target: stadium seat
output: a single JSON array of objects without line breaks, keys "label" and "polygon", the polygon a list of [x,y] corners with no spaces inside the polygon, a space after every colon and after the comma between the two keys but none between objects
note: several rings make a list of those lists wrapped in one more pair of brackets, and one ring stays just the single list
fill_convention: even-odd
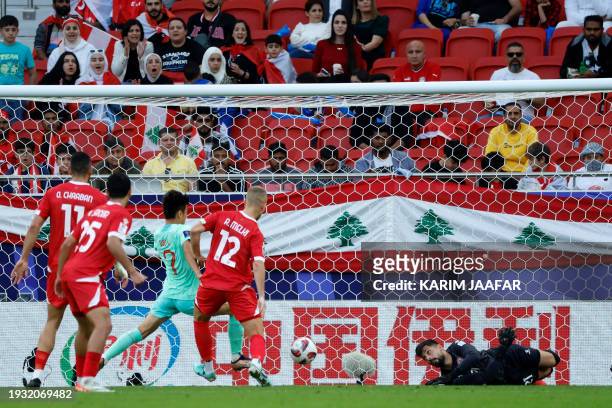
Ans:
[{"label": "stadium seat", "polygon": [[46,59],[44,60],[35,60],[35,65],[38,76],[38,80],[40,81],[47,71],[47,61]]},{"label": "stadium seat", "polygon": [[493,72],[499,69],[507,66],[507,62],[505,57],[484,57],[475,60],[471,68],[471,79],[484,81],[485,80],[490,80]]},{"label": "stadium seat", "polygon": [[279,119],[269,117],[265,122],[265,127],[263,130],[263,136],[266,146],[275,141],[279,141],[284,143],[288,150],[292,149],[301,150],[311,148],[313,140],[316,135],[316,130],[310,120],[301,118]]},{"label": "stadium seat", "polygon": [[537,27],[517,27],[504,30],[497,46],[497,56],[505,56],[508,44],[515,42],[520,43],[523,47],[526,59],[539,56],[543,56],[546,42],[546,33],[544,29]]},{"label": "stadium seat", "polygon": [[443,35],[441,30],[417,28],[418,29],[405,29],[400,32],[397,41],[396,56],[401,57],[406,57],[406,47],[409,42],[415,40],[423,41],[425,48],[426,57],[438,57],[442,56],[443,40]]},{"label": "stadium seat", "polygon": [[307,23],[308,21],[304,11],[304,0],[278,0],[273,2],[269,9],[268,22],[268,29],[277,30],[281,28],[285,25],[288,25],[291,30],[300,22]]},{"label": "stadium seat", "polygon": [[193,14],[200,13],[204,10],[203,2],[199,0],[179,0],[174,3],[170,9],[175,16],[182,18],[186,23]]},{"label": "stadium seat", "polygon": [[389,17],[389,28],[388,26],[390,48],[396,48],[396,56],[405,56],[405,52],[400,51],[396,46],[396,40],[402,30],[412,26],[416,18],[416,12],[418,0],[379,0],[376,4],[379,14],[384,15]]},{"label": "stadium seat", "polygon": [[552,117],[543,118],[535,117],[529,124],[538,130],[538,139],[539,141],[548,145],[552,152],[559,152],[563,153],[571,151],[576,134],[573,127],[573,123],[572,119],[565,117],[559,118],[550,116]]},{"label": "stadium seat", "polygon": [[394,73],[398,67],[407,63],[407,59],[404,57],[396,57],[394,58],[385,58],[377,59],[374,63],[370,71],[370,74],[386,74],[392,79]]},{"label": "stadium seat", "polygon": [[541,56],[539,57],[529,57],[526,61],[526,67],[540,76],[541,79],[560,79],[560,68],[562,63],[563,57],[561,56]]},{"label": "stadium seat", "polygon": [[273,30],[265,30],[259,29],[253,30],[252,28],[251,33],[251,37],[255,46],[261,50],[265,50],[265,40],[267,36],[275,33],[275,31]]},{"label": "stadium seat", "polygon": [[460,57],[473,62],[476,58],[492,56],[494,41],[494,35],[492,31],[485,28],[467,28],[465,29],[458,29],[452,31],[447,42],[446,51],[446,56],[451,57]]},{"label": "stadium seat", "polygon": [[340,148],[343,155],[351,149],[351,144],[349,138],[349,134],[350,128],[353,122],[353,118],[344,117],[326,116],[323,124],[319,130],[318,135],[318,146],[321,148],[326,145],[332,145]]},{"label": "stadium seat", "polygon": [[140,131],[137,125],[133,121],[125,119],[122,119],[115,124],[112,131],[112,135],[120,139],[124,144],[126,148],[126,152],[127,156],[133,159],[137,159],[140,154],[139,147],[134,145],[132,141],[139,137]]},{"label": "stadium seat", "polygon": [[605,104],[602,100],[602,95],[598,93],[588,95],[566,96],[562,97],[557,105],[553,107],[553,115],[558,116],[556,117],[568,116],[578,121],[583,120],[587,120],[593,116],[601,112]]},{"label": "stadium seat", "polygon": [[596,142],[607,148],[612,147],[612,112],[608,112],[604,115],[596,114],[589,118],[585,118],[581,120],[578,120],[577,129],[579,132],[580,149],[588,142]]},{"label": "stadium seat", "polygon": [[548,55],[555,56],[564,56],[568,45],[571,40],[578,35],[582,34],[583,30],[581,27],[562,27],[554,30],[549,46]]},{"label": "stadium seat", "polygon": [[305,72],[311,72],[312,70],[312,59],[306,58],[291,58],[293,65],[296,70],[297,74],[299,75]]},{"label": "stadium seat", "polygon": [[248,149],[259,150],[261,145],[261,130],[264,126],[265,122],[264,115],[260,112],[252,112],[245,116],[239,116],[234,121],[234,126],[231,127],[231,135],[234,139],[238,148],[243,152]]},{"label": "stadium seat", "polygon": [[44,135],[41,122],[39,121],[29,119],[22,121],[16,121],[11,124],[11,128],[17,137],[18,138],[28,138],[33,140],[38,147],[44,142]]},{"label": "stadium seat", "polygon": [[475,146],[484,150],[486,146],[488,141],[489,135],[492,129],[501,124],[505,119],[501,116],[493,116],[493,117],[474,122],[471,124],[469,132],[474,136]]},{"label": "stadium seat", "polygon": [[441,81],[467,81],[469,74],[469,61],[462,58],[454,57],[441,57],[437,58],[428,58],[429,61],[437,63],[441,68]]},{"label": "stadium seat", "polygon": [[102,121],[92,120],[76,120],[65,123],[65,128],[66,132],[71,135],[74,142],[78,150],[81,150],[90,155],[90,156],[94,162],[102,160],[104,152],[103,142],[108,133],[108,127],[106,123]]},{"label": "stadium seat", "polygon": [[222,4],[222,11],[233,15],[237,19],[246,21],[251,30],[260,30],[264,28],[264,23],[266,8],[264,3],[259,1],[228,0],[225,0]]}]

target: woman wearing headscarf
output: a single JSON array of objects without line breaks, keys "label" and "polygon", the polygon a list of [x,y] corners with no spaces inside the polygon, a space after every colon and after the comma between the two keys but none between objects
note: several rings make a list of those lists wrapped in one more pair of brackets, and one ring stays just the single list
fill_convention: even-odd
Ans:
[{"label": "woman wearing headscarf", "polygon": [[166,76],[162,74],[162,60],[159,55],[155,53],[151,53],[146,56],[144,63],[145,74],[140,83],[142,85],[169,85],[174,84],[172,80]]},{"label": "woman wearing headscarf", "polygon": [[228,84],[232,83],[232,79],[227,74],[226,69],[226,61],[222,51],[216,47],[209,47],[204,54],[201,65],[201,74],[209,74],[213,76],[215,80],[215,84]]},{"label": "woman wearing headscarf", "polygon": [[145,74],[144,65],[144,60],[147,55],[154,52],[153,44],[145,39],[142,25],[137,19],[132,19],[125,24],[122,30],[122,41],[117,41],[115,45],[111,68],[112,72],[124,83],[138,83]]},{"label": "woman wearing headscarf", "polygon": [[64,52],[69,51],[75,54],[82,70],[88,65],[89,55],[90,51],[95,50],[94,46],[90,44],[81,37],[80,30],[81,21],[77,18],[73,17],[69,17],[63,21],[62,25],[63,39],[59,46],[52,51],[48,59],[47,66],[47,72],[50,72],[55,65],[59,58]]}]

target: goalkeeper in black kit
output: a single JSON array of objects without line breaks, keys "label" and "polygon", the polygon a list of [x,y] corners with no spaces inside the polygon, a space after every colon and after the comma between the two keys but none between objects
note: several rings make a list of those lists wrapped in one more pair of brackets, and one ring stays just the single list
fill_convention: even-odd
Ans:
[{"label": "goalkeeper in black kit", "polygon": [[550,376],[554,368],[560,361],[558,354],[550,350],[539,350],[514,344],[515,334],[513,328],[505,328],[500,330],[498,334],[500,346],[496,348],[480,351],[470,344],[460,341],[453,342],[446,350],[434,340],[425,340],[416,347],[416,354],[432,365],[441,369],[441,376],[428,382],[427,385],[528,385]]}]

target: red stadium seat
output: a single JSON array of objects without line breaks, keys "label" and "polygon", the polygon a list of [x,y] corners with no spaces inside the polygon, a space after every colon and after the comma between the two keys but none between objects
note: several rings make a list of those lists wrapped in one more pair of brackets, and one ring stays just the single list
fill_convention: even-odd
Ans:
[{"label": "red stadium seat", "polygon": [[353,119],[344,117],[329,116],[324,119],[323,126],[319,129],[318,138],[318,145],[320,148],[326,145],[332,145],[340,148],[343,152],[343,154],[347,152],[351,149],[351,144],[349,138],[349,132],[353,122]]},{"label": "red stadium seat", "polygon": [[588,142],[596,142],[607,148],[607,147],[612,146],[612,110],[604,115],[596,114],[585,120],[579,120],[580,123],[577,127],[579,131],[580,149]]},{"label": "red stadium seat", "polygon": [[389,17],[389,25],[388,29],[390,46],[396,48],[396,55],[401,56],[405,56],[405,51],[401,52],[397,52],[399,50],[395,46],[396,40],[402,30],[412,26],[416,18],[416,12],[418,0],[379,0],[376,4],[379,14],[384,15]]},{"label": "red stadium seat", "polygon": [[173,84],[183,84],[185,81],[185,77],[183,72],[163,71],[163,75],[164,75],[169,78],[175,83]]},{"label": "red stadium seat", "polygon": [[560,68],[562,63],[563,57],[561,56],[541,56],[539,57],[529,57],[526,61],[526,67],[540,76],[541,79],[560,79]]},{"label": "red stadium seat", "polygon": [[246,21],[251,30],[259,30],[264,28],[264,23],[266,8],[264,2],[255,1],[233,0],[227,0],[222,3],[222,11],[233,15],[237,19]]},{"label": "red stadium seat", "polygon": [[497,56],[505,56],[508,44],[515,42],[520,43],[523,47],[526,59],[527,58],[535,57],[544,55],[545,44],[546,40],[546,33],[544,29],[537,27],[517,27],[504,30],[499,41],[497,48]]},{"label": "red stadium seat", "polygon": [[278,0],[273,2],[269,9],[268,22],[268,29],[277,30],[281,28],[285,25],[288,25],[291,30],[300,22],[307,23],[308,21],[304,11],[304,0]]},{"label": "red stadium seat", "polygon": [[553,115],[558,116],[556,117],[568,116],[575,119],[577,124],[582,120],[588,120],[595,115],[602,112],[602,110],[605,104],[602,100],[602,95],[597,93],[588,95],[566,96],[562,97],[557,105],[553,107]]},{"label": "red stadium seat", "polygon": [[374,63],[370,71],[371,74],[387,74],[392,79],[394,73],[398,67],[407,63],[407,58],[397,57],[395,58],[385,58],[377,59]]},{"label": "red stadium seat", "polygon": [[65,123],[65,131],[70,134],[78,150],[80,150],[90,155],[93,162],[102,160],[104,153],[104,149],[103,142],[108,133],[108,127],[105,122],[94,120],[76,120]]},{"label": "red stadium seat", "polygon": [[131,120],[124,119],[117,122],[113,128],[112,134],[123,142],[126,148],[126,152],[127,156],[133,159],[137,159],[140,153],[140,148],[131,142],[136,139],[140,131],[137,125]]},{"label": "red stadium seat", "polygon": [[442,57],[438,58],[428,58],[429,61],[437,63],[441,68],[441,81],[467,81],[469,74],[469,62],[463,58],[453,57]]},{"label": "red stadium seat", "polygon": [[259,29],[255,30],[251,29],[251,37],[255,46],[261,50],[265,50],[265,40],[267,36],[275,33],[275,31],[273,30],[263,30]]},{"label": "red stadium seat", "polygon": [[492,56],[494,41],[494,35],[492,31],[485,28],[466,28],[452,31],[447,42],[446,51],[446,56],[453,57],[460,57],[473,62],[476,58]]},{"label": "red stadium seat", "polygon": [[573,123],[571,119],[567,117],[560,118],[554,117],[543,118],[535,117],[529,124],[538,130],[538,139],[539,141],[548,145],[552,152],[559,152],[563,153],[571,151],[576,134],[573,128]]},{"label": "red stadium seat", "polygon": [[563,27],[561,28],[557,28],[553,33],[549,46],[548,55],[555,56],[564,56],[568,45],[573,38],[583,33],[583,29],[580,27]]},{"label": "red stadium seat", "polygon": [[504,119],[502,116],[493,116],[493,117],[476,122],[472,123],[470,127],[470,132],[475,138],[475,146],[484,150],[487,144],[490,132],[494,128],[502,123]]},{"label": "red stadium seat", "polygon": [[304,58],[291,58],[292,62],[297,73],[299,75],[305,72],[311,72],[312,70],[312,59]]},{"label": "red stadium seat", "polygon": [[284,143],[288,150],[292,149],[301,150],[310,148],[314,137],[316,136],[316,130],[309,119],[298,118],[278,119],[270,117],[266,120],[264,134],[265,145],[267,146],[274,141],[279,141]]},{"label": "red stadium seat", "polygon": [[46,59],[44,60],[35,60],[35,65],[38,76],[38,81],[40,81],[47,71],[47,61]]},{"label": "red stadium seat", "polygon": [[265,123],[265,119],[262,112],[252,112],[245,116],[239,116],[234,121],[234,126],[231,127],[231,135],[234,139],[238,148],[239,149],[244,152],[248,149],[259,150],[261,143],[261,131]]},{"label": "red stadium seat", "polygon": [[186,22],[193,15],[197,13],[201,13],[204,9],[203,2],[199,0],[178,0],[172,5],[171,10],[174,15],[181,18]]},{"label": "red stadium seat", "polygon": [[471,80],[490,80],[493,72],[499,69],[507,66],[507,62],[505,57],[486,57],[482,58],[478,58],[473,64],[471,70]]},{"label": "red stadium seat", "polygon": [[419,28],[415,29],[406,29],[401,31],[397,40],[396,56],[402,57],[406,57],[406,47],[409,42],[415,40],[423,41],[425,48],[426,57],[438,57],[442,56],[443,40],[443,35],[441,30]]}]

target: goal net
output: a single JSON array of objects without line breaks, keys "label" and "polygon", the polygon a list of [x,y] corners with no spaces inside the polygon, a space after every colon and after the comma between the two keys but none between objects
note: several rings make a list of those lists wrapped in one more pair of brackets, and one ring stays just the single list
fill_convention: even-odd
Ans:
[{"label": "goal net", "polygon": [[[49,224],[44,225],[29,261],[29,276],[14,286],[9,276],[21,253],[23,239],[44,190],[66,180],[71,151],[86,151],[95,162],[92,184],[104,191],[106,177],[116,171],[128,171],[134,185],[130,208],[134,220],[124,248],[148,280],[143,286],[122,288],[111,278],[106,279],[113,325],[107,346],[143,321],[160,291],[166,272],[153,248],[154,232],[164,224],[161,204],[165,190],[178,189],[189,193],[188,225],[212,211],[241,209],[247,186],[261,184],[270,194],[267,212],[258,223],[265,237],[267,310],[265,321],[267,353],[264,366],[275,385],[355,383],[343,369],[343,358],[356,351],[371,357],[376,367],[364,382],[372,384],[422,384],[440,373],[414,354],[417,344],[431,338],[446,346],[455,341],[466,341],[481,350],[497,346],[497,329],[513,326],[521,345],[557,351],[562,360],[546,384],[610,384],[610,360],[593,357],[593,351],[612,348],[612,205],[612,168],[609,151],[612,146],[612,80],[593,81],[587,80],[393,84],[389,83],[267,86],[176,86],[2,87],[2,97],[20,102],[25,117],[16,120],[17,111],[6,110],[0,119],[1,154],[0,341],[7,351],[0,366],[0,386],[21,385],[22,362],[35,346],[46,317],[46,276]],[[126,350],[99,373],[102,383],[119,386],[136,372],[153,385],[204,385],[191,368],[198,358],[190,316],[176,315],[147,338]],[[66,312],[45,372],[45,386],[65,386],[69,382],[74,359],[75,319]],[[248,373],[231,371],[227,317],[214,318],[216,385],[249,384]],[[319,353],[310,366],[295,365],[289,351],[294,338],[310,336]],[[202,252],[207,254],[211,236],[203,235]],[[175,167],[176,154],[185,155]]]}]

